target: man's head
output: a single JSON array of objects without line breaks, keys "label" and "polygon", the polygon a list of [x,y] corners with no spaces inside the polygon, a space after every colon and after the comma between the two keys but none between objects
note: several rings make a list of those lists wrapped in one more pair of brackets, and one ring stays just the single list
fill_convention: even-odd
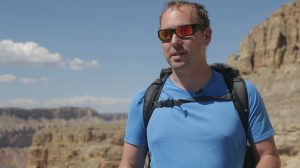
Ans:
[{"label": "man's head", "polygon": [[193,10],[198,18],[197,18],[199,23],[204,24],[202,25],[207,25],[208,28],[210,25],[210,21],[208,15],[208,13],[204,6],[201,4],[192,2],[184,1],[169,1],[166,5],[164,10],[161,12],[159,20],[161,26],[161,22],[162,16],[168,9],[172,9],[176,8],[178,9],[183,6],[190,6]]},{"label": "man's head", "polygon": [[186,1],[171,1],[165,5],[166,7],[161,14],[160,19],[160,29],[158,33],[160,40],[161,38],[163,51],[167,61],[175,69],[190,68],[194,69],[200,67],[206,66],[206,49],[211,39],[211,34],[210,23],[208,18],[208,14],[203,5],[195,3],[191,3]]}]

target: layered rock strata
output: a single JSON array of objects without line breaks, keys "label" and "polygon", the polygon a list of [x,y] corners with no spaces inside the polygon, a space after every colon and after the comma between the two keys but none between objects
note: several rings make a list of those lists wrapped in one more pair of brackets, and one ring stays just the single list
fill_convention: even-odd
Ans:
[{"label": "layered rock strata", "polygon": [[124,133],[124,123],[104,123],[98,127],[90,127],[82,128],[78,127],[66,128],[54,128],[41,130],[34,135],[33,143],[29,150],[29,154],[27,163],[27,168],[52,168],[61,167],[68,168],[79,167],[102,168],[117,168],[121,157]]},{"label": "layered rock strata", "polygon": [[240,48],[240,53],[231,55],[228,61],[233,65],[237,66],[243,74],[249,74],[259,68],[264,67],[271,67],[274,69],[278,69],[281,65],[286,64],[300,64],[300,1],[295,1],[285,5],[274,13],[260,25],[255,26],[242,42]]},{"label": "layered rock strata", "polygon": [[269,115],[277,134],[275,138],[282,161],[282,167],[287,168],[297,168],[300,164],[300,125],[299,121],[300,117],[300,34],[300,1],[298,0],[287,4],[273,13],[270,17],[261,24],[254,27],[241,43],[240,52],[229,57],[228,64],[235,66],[239,69],[245,79],[252,81],[256,85],[264,100]]}]

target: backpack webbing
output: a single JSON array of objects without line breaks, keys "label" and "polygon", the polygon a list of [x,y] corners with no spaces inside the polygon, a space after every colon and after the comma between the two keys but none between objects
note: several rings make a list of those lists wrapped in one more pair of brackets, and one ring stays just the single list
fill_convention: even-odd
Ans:
[{"label": "backpack webbing", "polygon": [[[248,97],[247,90],[245,82],[239,75],[239,71],[227,65],[223,64],[214,64],[210,66],[210,67],[224,76],[225,81],[229,90],[229,93],[231,93],[234,105],[238,113],[240,119],[242,123],[247,140],[247,150],[244,163],[244,168],[250,168],[255,167],[255,163],[251,146],[253,146],[252,137],[249,137],[248,132]],[[143,114],[144,120],[145,135],[147,141],[147,128],[148,124],[153,112],[156,107],[154,105],[158,100],[164,84],[172,72],[171,68],[166,68],[161,70],[160,78],[155,80],[147,89],[144,98]],[[150,166],[150,157],[148,153],[148,168]],[[148,152],[148,147],[146,151]]]},{"label": "backpack webbing", "polygon": [[160,74],[160,78],[155,80],[147,89],[144,98],[143,114],[144,116],[144,127],[146,131],[147,129],[148,123],[155,108],[154,109],[153,103],[157,101],[159,101],[158,100],[164,84],[172,72],[171,68],[164,68],[166,69],[162,69]]}]

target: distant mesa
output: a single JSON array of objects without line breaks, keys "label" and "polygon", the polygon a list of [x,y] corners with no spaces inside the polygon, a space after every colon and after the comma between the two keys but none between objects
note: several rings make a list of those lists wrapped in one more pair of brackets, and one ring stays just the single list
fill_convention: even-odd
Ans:
[{"label": "distant mesa", "polygon": [[0,108],[0,116],[12,116],[26,120],[31,119],[50,119],[48,120],[55,119],[63,119],[67,120],[72,119],[77,119],[85,117],[98,117],[103,119],[107,121],[122,119],[126,118],[126,114],[124,113],[99,113],[93,109],[92,108],[66,107],[63,107],[59,108],[36,108],[32,109],[14,108]]},{"label": "distant mesa", "polygon": [[91,108],[65,107],[60,108],[54,108],[48,109],[44,108],[34,109],[10,108],[0,108],[0,147],[27,147],[31,146],[33,134],[37,131],[44,128],[49,128],[72,127],[76,126],[78,127],[101,124],[102,122],[117,121],[123,121],[127,119],[127,113],[99,113]]}]

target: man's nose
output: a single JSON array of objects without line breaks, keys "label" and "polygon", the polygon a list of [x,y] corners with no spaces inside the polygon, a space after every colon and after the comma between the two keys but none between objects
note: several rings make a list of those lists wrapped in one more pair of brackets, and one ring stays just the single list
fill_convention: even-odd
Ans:
[{"label": "man's nose", "polygon": [[172,36],[171,43],[171,45],[175,48],[176,48],[181,45],[182,45],[182,39],[179,38],[176,34],[175,32]]}]

